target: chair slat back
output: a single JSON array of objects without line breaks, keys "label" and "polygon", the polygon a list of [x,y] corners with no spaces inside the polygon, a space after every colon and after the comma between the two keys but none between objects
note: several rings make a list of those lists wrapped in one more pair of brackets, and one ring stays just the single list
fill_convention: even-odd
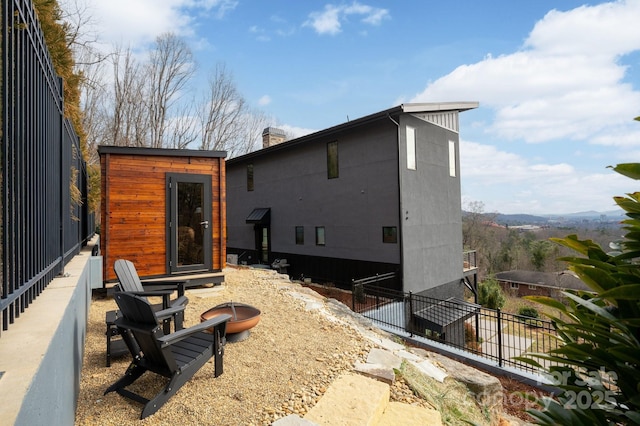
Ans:
[{"label": "chair slat back", "polygon": [[131,261],[123,259],[117,259],[114,265],[114,269],[120,283],[123,291],[136,292],[144,291],[144,288],[139,277],[134,264]]},{"label": "chair slat back", "polygon": [[120,323],[131,332],[151,369],[161,374],[166,371],[175,371],[177,367],[175,360],[169,351],[163,351],[158,338],[164,336],[162,329],[158,324],[157,318],[150,304],[145,298],[124,292],[116,292],[114,297],[124,320]]}]

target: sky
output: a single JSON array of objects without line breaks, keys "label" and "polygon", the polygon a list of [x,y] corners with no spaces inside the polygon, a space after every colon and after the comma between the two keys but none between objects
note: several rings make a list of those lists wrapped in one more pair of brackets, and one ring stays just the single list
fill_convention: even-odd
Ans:
[{"label": "sky", "polygon": [[238,90],[252,106],[273,117],[277,126],[298,137],[405,103],[464,101],[479,101],[479,108],[460,114],[461,185],[463,209],[481,201],[485,212],[544,214],[564,214],[594,210],[602,212],[617,209],[611,197],[637,191],[636,182],[618,175],[606,166],[627,162],[640,162],[640,122],[632,120],[640,114],[640,0],[593,2],[566,0],[547,1],[407,0],[401,1],[187,0],[59,0],[64,2],[85,2],[97,40],[105,46],[125,45],[142,54],[159,34],[172,31],[185,39],[196,57],[199,80],[204,86],[207,76],[220,62],[231,72]]}]

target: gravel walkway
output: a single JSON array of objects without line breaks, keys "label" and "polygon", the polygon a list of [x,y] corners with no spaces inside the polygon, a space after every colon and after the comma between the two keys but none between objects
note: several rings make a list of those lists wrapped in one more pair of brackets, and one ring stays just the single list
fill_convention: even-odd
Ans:
[{"label": "gravel walkway", "polygon": [[[249,304],[261,310],[261,319],[246,341],[226,344],[224,360],[224,373],[218,378],[213,377],[213,365],[210,361],[156,413],[143,421],[139,420],[141,405],[124,398],[114,392],[104,396],[103,391],[124,373],[130,361],[129,355],[114,359],[110,368],[105,368],[105,311],[117,308],[113,299],[95,296],[90,308],[84,360],[75,425],[146,425],[169,425],[184,424],[213,425],[264,425],[293,412],[302,415],[314,405],[332,381],[344,372],[351,371],[356,360],[364,361],[372,345],[364,339],[348,324],[332,321],[318,311],[307,311],[303,302],[293,297],[290,291],[312,292],[271,271],[242,268],[225,268],[225,284],[212,289],[196,289],[186,291],[190,301],[186,311],[185,326],[197,323],[201,313],[218,304],[231,301]],[[392,400],[422,404],[400,379],[392,388]],[[153,395],[164,386],[164,380],[148,373],[138,381],[144,389],[151,389],[147,396]]]}]

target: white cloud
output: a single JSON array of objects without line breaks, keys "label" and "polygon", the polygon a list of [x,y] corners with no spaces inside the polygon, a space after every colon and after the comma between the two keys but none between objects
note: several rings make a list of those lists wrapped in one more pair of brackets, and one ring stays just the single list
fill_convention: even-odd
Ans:
[{"label": "white cloud", "polygon": [[573,167],[565,163],[551,164],[532,164],[526,159],[516,154],[499,150],[495,146],[481,144],[473,142],[461,141],[460,152],[461,169],[464,176],[480,182],[484,185],[494,185],[503,183],[518,184],[529,181],[534,181],[543,176],[547,178],[564,178],[573,172]]},{"label": "white cloud", "polygon": [[269,95],[264,95],[258,100],[258,104],[261,106],[266,106],[270,104],[272,100]]},{"label": "white cloud", "polygon": [[325,5],[324,11],[318,12],[310,12],[308,20],[304,22],[303,26],[310,26],[314,28],[317,33],[333,35],[338,34],[342,29],[342,23],[348,20],[351,15],[362,16],[361,22],[370,25],[380,25],[383,20],[390,17],[388,10],[374,7],[355,2],[350,5],[345,5],[337,6],[330,4]]},{"label": "white cloud", "polygon": [[290,135],[294,138],[301,137],[313,133],[317,131],[316,129],[312,129],[299,127],[285,124],[279,124],[277,127],[280,129],[284,130],[286,134]]},{"label": "white cloud", "polygon": [[146,44],[152,41],[159,35],[165,32],[173,32],[182,36],[194,36],[194,13],[208,14],[213,13],[216,18],[221,18],[237,6],[237,1],[227,0],[165,0],[161,1],[153,0],[86,0],[89,15],[94,16],[96,31],[100,36],[100,41],[106,45],[121,44],[135,48]]},{"label": "white cloud", "polygon": [[594,209],[601,211],[615,209],[612,197],[628,192],[629,180],[602,168],[601,172],[594,173],[575,169],[572,165],[562,162],[552,164],[534,161],[513,153],[500,150],[493,146],[473,142],[461,141],[460,154],[463,197],[464,202],[476,200],[484,201],[486,212],[543,214],[541,213],[569,213]]},{"label": "white cloud", "polygon": [[482,107],[494,109],[497,114],[487,130],[498,136],[510,139],[520,139],[530,142],[543,142],[563,138],[580,140],[606,133],[611,126],[630,126],[630,111],[640,111],[640,93],[624,80],[628,69],[619,61],[623,55],[640,50],[640,27],[635,23],[640,15],[640,0],[629,0],[592,6],[584,6],[567,12],[551,11],[535,25],[521,50],[512,54],[495,57],[488,55],[483,61],[459,67],[449,74],[427,85],[426,89],[413,98],[412,102],[459,100],[478,100]]}]

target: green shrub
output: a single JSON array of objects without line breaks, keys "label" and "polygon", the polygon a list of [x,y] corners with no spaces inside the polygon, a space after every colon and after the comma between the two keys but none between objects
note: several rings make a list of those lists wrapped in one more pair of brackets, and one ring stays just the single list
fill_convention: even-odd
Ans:
[{"label": "green shrub", "polygon": [[[621,252],[609,254],[591,240],[579,240],[575,234],[554,241],[577,252],[580,256],[563,258],[582,281],[589,286],[592,292],[562,292],[567,299],[567,305],[549,297],[526,297],[553,308],[563,315],[549,315],[555,325],[559,347],[546,353],[530,353],[518,358],[547,372],[554,386],[565,391],[555,399],[530,397],[540,408],[528,412],[540,425],[584,425],[588,424],[609,425],[640,424],[640,233],[640,192],[633,192],[624,197],[614,197],[614,201],[625,211],[627,217],[623,222],[626,232]],[[619,164],[614,171],[640,181],[640,164]],[[544,368],[537,360],[550,362],[550,367]]]},{"label": "green shrub", "polygon": [[493,279],[488,279],[478,284],[478,302],[483,306],[490,309],[499,309],[503,307],[506,302],[506,298],[499,284]]},{"label": "green shrub", "polygon": [[518,315],[523,317],[534,318],[539,318],[539,314],[537,310],[533,307],[524,306],[526,307],[521,307],[518,311]]}]

